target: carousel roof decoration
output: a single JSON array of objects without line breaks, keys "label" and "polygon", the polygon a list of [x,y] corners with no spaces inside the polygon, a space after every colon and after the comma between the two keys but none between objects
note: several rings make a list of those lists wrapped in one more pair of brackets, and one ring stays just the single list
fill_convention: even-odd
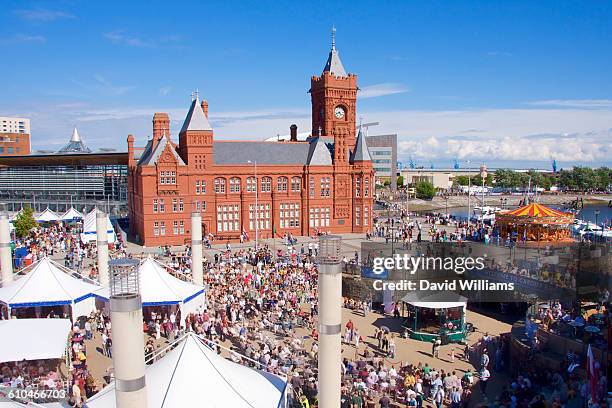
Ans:
[{"label": "carousel roof decoration", "polygon": [[533,203],[504,213],[504,215],[516,216],[541,217],[574,217],[571,213],[562,212],[537,203]]},{"label": "carousel roof decoration", "polygon": [[575,218],[574,214],[556,210],[540,204],[532,203],[514,210],[504,211],[497,214],[495,222],[503,236],[509,233],[517,234],[517,236],[523,236],[525,241],[560,241],[571,240],[569,225],[573,223]]}]

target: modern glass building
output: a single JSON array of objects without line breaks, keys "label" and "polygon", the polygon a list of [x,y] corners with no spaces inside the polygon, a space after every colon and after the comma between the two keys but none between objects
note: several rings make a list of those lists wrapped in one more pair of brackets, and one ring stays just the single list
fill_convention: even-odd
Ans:
[{"label": "modern glass building", "polygon": [[105,202],[108,211],[116,215],[127,215],[127,152],[91,152],[80,139],[75,129],[70,142],[57,153],[0,157],[0,201],[6,203],[7,211],[17,211],[27,205],[37,211],[42,211],[48,207],[52,210],[62,212],[67,210],[72,205],[80,211],[91,209],[96,202]]}]

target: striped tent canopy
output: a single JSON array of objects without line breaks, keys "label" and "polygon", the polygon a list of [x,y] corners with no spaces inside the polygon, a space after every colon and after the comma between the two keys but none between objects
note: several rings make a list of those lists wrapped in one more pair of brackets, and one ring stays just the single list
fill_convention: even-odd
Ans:
[{"label": "striped tent canopy", "polygon": [[545,217],[572,217],[573,219],[573,214],[555,210],[543,205],[535,203],[533,203],[504,213],[504,215],[519,217],[534,217],[538,218]]}]

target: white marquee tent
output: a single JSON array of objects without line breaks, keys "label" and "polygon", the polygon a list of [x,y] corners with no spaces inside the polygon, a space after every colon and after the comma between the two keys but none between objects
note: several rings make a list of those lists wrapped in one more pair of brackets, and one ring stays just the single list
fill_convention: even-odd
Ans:
[{"label": "white marquee tent", "polygon": [[[145,376],[146,380],[148,406],[157,408],[192,407],[273,408],[284,407],[287,381],[282,377],[238,364],[224,358],[204,344],[195,334],[190,332],[176,346],[163,357],[146,368]],[[115,407],[115,384],[111,384],[89,399],[85,405],[89,408],[105,408]]]},{"label": "white marquee tent", "polygon": [[46,257],[24,269],[25,275],[0,289],[0,302],[7,305],[9,309],[29,307],[67,305],[71,307],[73,320],[81,316],[88,316],[95,308],[95,293],[102,288],[96,285],[70,275],[74,272],[55,262]]},{"label": "white marquee tent", "polygon": [[70,207],[61,217],[62,222],[63,221],[70,221],[78,219],[82,219],[84,218],[83,214],[78,211],[73,207]]},{"label": "white marquee tent", "polygon": [[[85,215],[83,226],[83,231],[80,235],[81,241],[85,243],[96,240],[96,215],[99,211],[96,207],[92,211]],[[107,223],[108,243],[114,243],[116,239],[116,235],[108,214],[106,215]]]},{"label": "white marquee tent", "polygon": [[[139,267],[140,277],[140,290],[143,306],[179,305],[182,314],[182,318],[185,319],[189,313],[195,312],[199,307],[203,306],[204,300],[204,287],[188,282],[183,281],[173,276],[165,270],[165,266],[149,257],[142,261]],[[109,287],[105,287],[95,294],[105,300],[109,300]]]},{"label": "white marquee tent", "polygon": [[68,340],[72,325],[69,319],[51,319],[41,318],[39,319],[13,319],[0,321],[0,337],[2,340],[2,347],[0,347],[0,363],[26,360],[51,359],[59,359],[63,357],[66,351]]},{"label": "white marquee tent", "polygon": [[48,208],[47,207],[44,211],[35,217],[37,222],[48,222],[59,221],[61,218],[58,214]]}]

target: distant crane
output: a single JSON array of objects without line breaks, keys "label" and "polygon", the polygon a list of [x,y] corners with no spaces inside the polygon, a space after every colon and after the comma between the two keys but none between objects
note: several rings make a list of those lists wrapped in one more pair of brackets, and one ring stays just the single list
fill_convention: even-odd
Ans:
[{"label": "distant crane", "polygon": [[414,169],[416,168],[416,164],[411,156],[410,158],[409,156],[409,167],[410,169]]}]

